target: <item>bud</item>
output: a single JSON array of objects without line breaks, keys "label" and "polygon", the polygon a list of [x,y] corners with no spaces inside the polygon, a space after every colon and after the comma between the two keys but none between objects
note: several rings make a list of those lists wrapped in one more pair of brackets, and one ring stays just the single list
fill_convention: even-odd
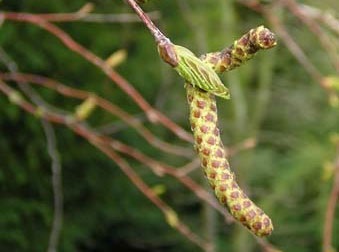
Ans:
[{"label": "bud", "polygon": [[223,98],[228,99],[230,98],[229,91],[224,85],[217,74],[215,72],[212,67],[205,63],[193,54],[191,51],[184,47],[177,45],[175,45],[167,41],[158,43],[158,50],[161,57],[164,61],[172,66],[185,81],[197,88]]}]

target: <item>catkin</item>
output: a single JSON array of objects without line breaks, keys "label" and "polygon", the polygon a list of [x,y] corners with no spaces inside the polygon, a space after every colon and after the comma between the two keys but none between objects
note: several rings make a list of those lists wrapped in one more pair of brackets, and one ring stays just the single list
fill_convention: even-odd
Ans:
[{"label": "catkin", "polygon": [[240,188],[236,182],[234,173],[230,169],[223,144],[220,137],[220,133],[217,124],[217,109],[214,95],[198,89],[187,83],[186,82],[187,98],[189,104],[190,112],[189,118],[195,141],[195,148],[200,158],[204,173],[208,181],[220,203],[227,207],[233,216],[256,235],[260,237],[271,234],[273,227],[271,220],[261,209],[254,204]]}]

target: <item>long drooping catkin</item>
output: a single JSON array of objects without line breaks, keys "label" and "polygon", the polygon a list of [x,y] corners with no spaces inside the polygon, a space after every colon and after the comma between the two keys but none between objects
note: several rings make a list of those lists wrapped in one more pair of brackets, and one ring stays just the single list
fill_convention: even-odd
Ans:
[{"label": "long drooping catkin", "polygon": [[201,160],[201,164],[205,174],[220,203],[227,207],[232,215],[255,234],[260,237],[269,235],[273,231],[273,226],[269,217],[247,197],[245,193],[241,190],[236,181],[234,173],[230,170],[224,147],[221,140],[219,130],[217,126],[217,109],[214,95],[208,93],[195,88],[191,84],[186,84],[187,98],[190,109],[190,121],[195,141],[195,147]]}]

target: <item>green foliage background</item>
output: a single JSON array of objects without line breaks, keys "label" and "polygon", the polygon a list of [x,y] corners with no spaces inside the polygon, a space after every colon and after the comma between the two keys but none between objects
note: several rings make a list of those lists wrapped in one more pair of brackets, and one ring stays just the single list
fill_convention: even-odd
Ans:
[{"label": "green foliage background", "polygon": [[[328,105],[328,96],[296,61],[283,43],[276,48],[260,54],[245,66],[226,75],[223,80],[230,88],[233,100],[229,101],[219,100],[220,125],[225,143],[231,146],[249,137],[258,138],[258,147],[233,156],[231,163],[241,183],[273,219],[275,230],[269,240],[283,251],[293,252],[320,251],[325,209],[332,183],[331,179],[323,180],[324,164],[334,159],[335,150],[328,137],[339,130],[339,110]],[[168,226],[159,210],[146,199],[121,172],[118,167],[86,142],[65,128],[57,126],[58,147],[62,161],[65,211],[60,251],[198,251],[196,247]],[[8,102],[7,98],[0,95],[0,251],[46,251],[53,215],[53,199],[51,182],[50,159],[47,153],[44,133],[39,121]],[[159,59],[151,36],[141,23],[122,24],[73,22],[57,24],[76,40],[104,59],[119,48],[128,50],[128,58],[117,70],[133,84],[149,102],[189,131],[183,81]],[[0,44],[19,66],[20,71],[49,76],[75,87],[95,92],[137,116],[143,117],[139,108],[97,69],[67,49],[53,36],[32,25],[7,21],[0,27]],[[174,42],[188,47],[198,54],[221,49],[250,29],[261,24],[268,25],[263,17],[234,1],[212,1],[194,0],[186,1],[192,8],[190,14],[180,11],[180,1],[161,0],[145,5],[146,10],[160,10],[162,15],[159,25]],[[158,178],[142,165],[129,160],[138,173],[151,185],[165,185],[166,190],[162,198],[169,202],[195,231],[207,225],[204,216],[205,206],[175,180]],[[333,75],[334,70],[315,36],[293,16],[281,10],[277,13],[284,21],[291,34],[324,75]],[[218,215],[216,240],[218,251],[261,251],[249,233],[237,224],[226,225]],[[0,4],[1,11],[14,11],[38,13],[75,11],[87,2],[80,0],[13,0],[3,0]],[[183,164],[185,160],[168,156],[151,147],[132,130],[125,126],[111,135],[163,161],[176,165]],[[95,13],[123,13],[131,11],[123,1],[95,0]],[[35,88],[49,103],[67,109],[73,109],[77,101],[67,99],[48,90]],[[110,123],[121,126],[119,119],[97,111],[89,123],[96,127]],[[160,126],[146,124],[165,141],[183,144]],[[335,249],[339,250],[339,212],[337,207],[333,237]],[[334,0],[320,1],[304,1],[324,9],[338,7]],[[194,177],[203,184],[202,171],[193,172]],[[1,64],[0,71],[8,71]]]}]

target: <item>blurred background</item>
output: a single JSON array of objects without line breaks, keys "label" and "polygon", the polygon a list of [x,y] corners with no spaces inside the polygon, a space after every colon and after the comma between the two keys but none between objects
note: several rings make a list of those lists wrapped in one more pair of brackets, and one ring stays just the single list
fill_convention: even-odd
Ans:
[{"label": "blurred background", "polygon": [[[154,172],[149,163],[139,161],[125,153],[120,156],[149,187],[155,195],[172,208],[176,214],[207,246],[202,248],[170,225],[159,208],[146,198],[122,171],[121,167],[85,139],[63,125],[43,122],[37,113],[35,117],[15,105],[1,92],[0,101],[0,251],[7,251],[109,251],[225,251],[244,252],[251,251],[326,252],[339,251],[339,232],[338,189],[339,157],[339,6],[336,0],[281,1],[189,0],[153,0],[143,6],[163,32],[175,43],[189,48],[198,55],[227,47],[250,29],[263,24],[277,34],[279,44],[271,50],[259,52],[252,60],[238,69],[223,75],[222,79],[229,88],[233,99],[229,101],[218,99],[219,126],[222,130],[222,138],[229,151],[231,166],[244,190],[272,217],[275,230],[267,240],[257,240],[241,224],[225,222],[225,217],[181,183],[177,177]],[[8,19],[0,13],[2,22],[0,29],[0,79],[35,103],[32,92],[56,111],[75,113],[82,101],[61,94],[52,89],[35,85],[34,81],[21,80],[18,84],[11,76],[16,73],[28,73],[53,79],[73,88],[88,91],[106,99],[131,115],[133,119],[162,141],[182,151],[185,155],[167,153],[146,141],[137,130],[119,117],[97,108],[90,115],[80,118],[92,131],[119,141],[162,163],[175,168],[204,188],[211,200],[215,198],[206,183],[190,142],[181,139],[161,124],[152,123],[136,103],[97,67],[67,47],[54,35],[31,23]],[[152,36],[123,0],[93,0],[90,5],[85,0],[1,0],[0,12],[51,13],[73,13],[75,17],[54,24],[87,49],[101,58],[131,84],[149,104],[189,132],[188,110],[183,82],[171,68],[159,59]]]}]

